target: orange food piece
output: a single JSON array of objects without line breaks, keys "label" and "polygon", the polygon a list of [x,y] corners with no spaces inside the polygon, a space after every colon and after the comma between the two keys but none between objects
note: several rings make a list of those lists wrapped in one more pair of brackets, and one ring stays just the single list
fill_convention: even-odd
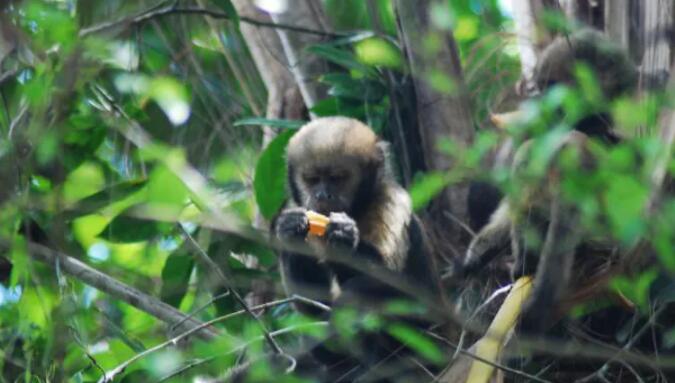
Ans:
[{"label": "orange food piece", "polygon": [[327,226],[330,221],[329,217],[313,211],[307,211],[306,216],[309,222],[309,233],[316,236],[324,236]]}]

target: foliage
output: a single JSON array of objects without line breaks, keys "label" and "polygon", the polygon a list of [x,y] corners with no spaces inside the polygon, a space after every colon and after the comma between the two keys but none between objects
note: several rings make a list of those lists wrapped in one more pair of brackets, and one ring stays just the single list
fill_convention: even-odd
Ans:
[{"label": "foliage", "polygon": [[[284,146],[302,122],[254,117],[263,109],[266,93],[243,41],[238,24],[244,23],[229,0],[186,2],[227,13],[229,20],[210,25],[202,15],[177,13],[89,32],[94,27],[168,6],[173,2],[109,0],[105,2],[24,0],[1,6],[0,24],[12,32],[0,37],[0,255],[12,261],[11,273],[0,263],[0,382],[62,381],[89,382],[179,332],[151,315],[64,272],[58,264],[46,265],[32,258],[29,246],[37,243],[61,251],[201,321],[229,315],[215,326],[221,335],[209,340],[193,337],[179,347],[165,347],[130,365],[115,381],[188,381],[198,375],[219,376],[246,356],[253,360],[268,353],[262,328],[283,332],[277,338],[284,348],[296,346],[300,334],[318,338],[325,336],[325,324],[296,314],[286,300],[267,306],[259,321],[244,313],[235,291],[250,303],[280,298],[277,262],[262,233],[249,229],[256,223],[257,213],[270,220],[286,200]],[[658,257],[658,270],[675,271],[675,201],[668,195],[651,217],[644,214],[652,192],[650,181],[656,160],[666,149],[655,136],[644,136],[613,147],[593,146],[600,165],[588,172],[580,172],[578,153],[567,152],[555,159],[549,157],[557,138],[592,108],[606,108],[625,132],[656,126],[661,108],[673,104],[669,94],[653,94],[639,100],[599,100],[591,95],[593,75],[581,71],[581,89],[560,87],[525,105],[526,119],[507,132],[517,144],[534,135],[536,144],[523,177],[510,177],[508,168],[484,169],[484,158],[499,144],[501,136],[488,128],[487,118],[519,76],[510,19],[501,12],[497,1],[435,1],[431,20],[440,31],[452,29],[458,42],[478,134],[472,147],[459,147],[451,142],[437,143],[454,161],[452,170],[421,175],[411,190],[415,209],[422,209],[443,187],[472,178],[493,181],[509,196],[517,199],[519,191],[542,180],[543,164],[557,161],[565,177],[562,188],[565,199],[581,208],[584,226],[598,235],[615,239],[627,247],[643,239]],[[311,46],[304,53],[328,60],[330,69],[318,79],[329,91],[309,112],[318,116],[345,115],[360,119],[381,133],[388,133],[398,79],[407,75],[403,48],[398,44],[392,0],[374,0],[379,22],[373,22],[365,1],[323,1],[337,31],[349,31],[350,35]],[[400,323],[384,323],[376,318],[356,318],[345,311],[344,332],[354,331],[353,324],[375,330],[383,326],[392,336],[407,343],[425,359],[440,363],[447,355],[425,336]],[[651,269],[642,274],[616,280],[611,286],[625,294],[643,309],[655,300],[673,300],[672,282],[659,289],[658,281],[669,278]],[[292,375],[277,376],[269,363],[255,363],[251,371],[252,381],[301,381]],[[262,133],[257,125],[270,126],[280,134],[261,150]],[[444,90],[455,90],[442,72],[436,79]],[[207,254],[218,266],[202,264],[200,255]],[[432,48],[439,42],[431,35],[423,44]],[[560,110],[570,118],[561,122],[557,117]],[[225,285],[214,270],[222,270]]]}]

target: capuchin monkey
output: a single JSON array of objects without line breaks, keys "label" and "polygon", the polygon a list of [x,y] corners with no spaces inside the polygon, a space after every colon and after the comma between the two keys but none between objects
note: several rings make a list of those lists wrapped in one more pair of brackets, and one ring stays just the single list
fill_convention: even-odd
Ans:
[{"label": "capuchin monkey", "polygon": [[[460,274],[468,275],[481,269],[488,262],[500,254],[511,252],[516,260],[511,272],[514,280],[524,275],[534,275],[534,286],[532,294],[524,310],[520,325],[520,331],[535,333],[544,332],[554,321],[558,304],[569,286],[575,254],[587,251],[595,245],[583,231],[577,207],[562,201],[559,195],[560,175],[556,166],[556,156],[566,148],[574,148],[579,152],[581,170],[592,170],[595,161],[588,148],[589,140],[597,140],[609,146],[620,142],[620,137],[614,133],[611,115],[607,110],[598,110],[576,122],[572,130],[558,142],[544,181],[537,185],[524,188],[518,195],[503,199],[485,227],[474,237],[467,251]],[[534,79],[539,92],[545,92],[556,84],[577,86],[574,73],[575,63],[583,63],[593,71],[605,99],[610,100],[629,93],[635,87],[637,80],[637,70],[624,51],[613,45],[596,31],[584,30],[575,34],[557,38],[544,50],[536,67]],[[512,165],[512,176],[518,178],[531,156],[532,140],[523,143],[516,152]],[[533,232],[541,241],[536,244],[527,241]]]},{"label": "capuchin monkey", "polygon": [[[284,250],[280,255],[280,266],[283,284],[289,295],[301,295],[334,307],[356,306],[374,311],[392,299],[403,298],[418,298],[417,291],[432,297],[440,297],[440,282],[430,248],[420,221],[413,213],[410,196],[394,179],[390,171],[386,143],[380,140],[368,126],[354,119],[343,117],[326,117],[317,119],[303,126],[291,139],[287,147],[287,173],[292,201],[272,222],[272,231],[282,243],[299,243],[306,242],[316,257]],[[330,220],[322,237],[308,236],[309,224],[306,214],[308,210],[328,216]],[[415,292],[407,294],[363,270],[381,271],[414,288]],[[365,346],[369,359],[384,358],[392,349],[378,345],[386,336],[376,335],[376,339]],[[320,311],[311,305],[300,303],[295,307],[304,314],[321,315]],[[372,359],[367,365],[379,363]],[[342,255],[338,261],[332,256]],[[323,360],[326,364],[334,362]]]}]

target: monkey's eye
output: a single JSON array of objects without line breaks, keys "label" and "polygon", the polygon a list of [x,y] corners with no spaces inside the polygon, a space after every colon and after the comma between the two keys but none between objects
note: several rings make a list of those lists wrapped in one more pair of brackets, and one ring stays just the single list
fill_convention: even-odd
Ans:
[{"label": "monkey's eye", "polygon": [[346,173],[334,173],[336,174],[332,174],[329,176],[329,180],[334,183],[337,183],[346,181],[348,177],[348,174]]},{"label": "monkey's eye", "polygon": [[304,175],[303,178],[306,184],[310,185],[314,185],[318,183],[319,181],[319,177],[315,175]]}]

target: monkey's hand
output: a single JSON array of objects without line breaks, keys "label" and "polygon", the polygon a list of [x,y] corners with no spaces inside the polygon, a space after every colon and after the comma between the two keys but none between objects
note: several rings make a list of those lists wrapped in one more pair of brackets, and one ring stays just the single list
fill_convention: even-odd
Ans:
[{"label": "monkey's hand", "polygon": [[327,227],[325,236],[329,247],[340,249],[349,250],[353,250],[357,247],[359,240],[359,233],[357,225],[355,221],[345,213],[330,213],[330,221]]},{"label": "monkey's hand", "polygon": [[299,208],[292,208],[286,209],[280,213],[276,220],[274,230],[277,238],[283,241],[299,241],[305,238],[309,229],[309,222],[306,213],[306,209],[297,207]]}]

